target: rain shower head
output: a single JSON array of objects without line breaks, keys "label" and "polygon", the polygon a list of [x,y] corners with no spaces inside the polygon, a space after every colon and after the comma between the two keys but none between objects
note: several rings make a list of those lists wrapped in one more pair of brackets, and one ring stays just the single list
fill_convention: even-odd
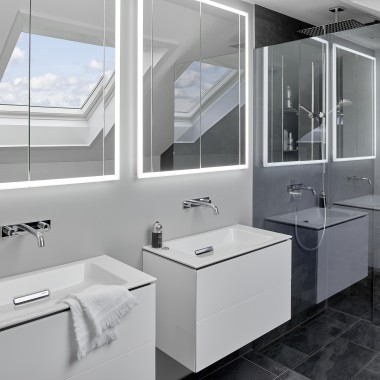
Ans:
[{"label": "rain shower head", "polygon": [[333,12],[335,16],[335,21],[336,22],[320,26],[317,26],[297,31],[299,33],[309,37],[313,37],[322,36],[326,34],[340,32],[353,29],[359,28],[364,26],[364,24],[352,19],[347,20],[343,21],[339,21],[339,13],[345,10],[343,7],[334,7],[329,9],[329,11]]},{"label": "rain shower head", "polygon": [[337,23],[333,23],[321,26],[312,27],[307,29],[299,30],[298,33],[305,35],[309,37],[313,37],[322,36],[326,34],[340,32],[353,29],[359,28],[364,26],[364,24],[352,19],[349,20],[341,21]]}]

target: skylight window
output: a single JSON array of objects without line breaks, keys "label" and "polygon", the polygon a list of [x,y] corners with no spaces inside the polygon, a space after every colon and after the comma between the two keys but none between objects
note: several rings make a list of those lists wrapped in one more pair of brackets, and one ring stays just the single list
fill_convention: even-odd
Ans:
[{"label": "skylight window", "polygon": [[29,74],[29,41],[28,34],[22,32],[14,49],[3,76],[0,82],[0,104],[8,105],[27,106],[28,104],[29,92],[28,88],[29,82],[28,78]]},{"label": "skylight window", "polygon": [[203,99],[207,94],[227,77],[229,73],[235,72],[237,70],[221,66],[214,65],[206,63],[202,63],[199,61],[193,61],[175,82],[175,113],[189,113],[200,104],[200,97]]},{"label": "skylight window", "polygon": [[115,49],[110,47],[103,48],[103,46],[90,44],[33,34],[31,36],[30,79],[29,78],[29,34],[21,33],[10,60],[0,83],[0,104],[9,105],[28,105],[29,93],[29,81],[30,83],[30,105],[36,107],[48,107],[81,109],[102,79],[104,73],[106,82],[112,77],[115,65]]}]

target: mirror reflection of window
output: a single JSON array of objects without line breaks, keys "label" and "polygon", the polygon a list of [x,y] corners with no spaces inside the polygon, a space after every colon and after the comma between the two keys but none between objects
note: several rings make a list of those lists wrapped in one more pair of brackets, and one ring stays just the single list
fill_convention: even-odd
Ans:
[{"label": "mirror reflection of window", "polygon": [[[68,183],[78,182],[77,178],[112,176],[116,173],[116,149],[115,111],[116,107],[115,90],[115,30],[116,0],[64,0],[13,0],[0,3],[2,21],[0,39],[0,182],[24,182],[27,187],[29,181],[50,180],[64,180]],[[82,11],[89,8],[89,12]]]},{"label": "mirror reflection of window", "polygon": [[102,91],[104,72],[110,78],[114,71],[114,59],[110,56],[108,62],[104,66],[104,50],[102,45],[97,45],[45,36],[33,35],[31,37],[32,56],[31,67],[31,106],[81,109],[95,91]]},{"label": "mirror reflection of window", "polygon": [[15,0],[7,2],[1,2],[0,8],[1,16],[0,55],[0,186],[5,187],[7,183],[26,182],[29,178],[28,160],[29,156],[29,119],[28,115],[29,107],[29,36],[30,4],[30,0]]},{"label": "mirror reflection of window", "polygon": [[[233,70],[226,67],[203,63],[196,61],[191,63],[175,82],[174,90],[175,92],[175,112],[188,114],[196,107],[200,106],[200,98],[203,100],[208,93],[223,81],[224,83],[229,79],[225,77],[233,71],[235,74],[237,70]],[[202,81],[201,78],[201,64],[202,66]]]},{"label": "mirror reflection of window", "polygon": [[[114,74],[115,60],[114,48],[108,47],[107,61],[103,62],[103,46],[95,45],[38,35],[31,35],[31,44],[33,51],[33,59],[31,63],[31,74],[30,81],[31,97],[30,102],[32,107],[48,107],[81,109],[95,90],[102,87],[103,71],[105,72],[105,79],[108,83]],[[22,32],[18,40],[0,83],[0,104],[15,105],[27,105],[29,101],[29,56],[29,33]],[[105,70],[102,69],[105,64]]]},{"label": "mirror reflection of window", "polygon": [[[174,97],[175,105],[174,110],[175,114],[174,125],[175,131],[174,142],[179,143],[184,142],[191,143],[200,137],[200,130],[196,128],[198,124],[192,121],[196,116],[200,114],[201,106],[212,101],[216,102],[226,95],[226,91],[231,83],[237,75],[237,70],[232,68],[194,61],[189,64],[181,64],[176,66],[176,72],[183,73],[175,80],[174,87]],[[202,129],[202,133],[215,125],[211,122],[207,127]],[[184,72],[181,68],[185,67]],[[183,124],[187,121],[187,125]]]},{"label": "mirror reflection of window", "polygon": [[194,169],[199,170],[217,167],[246,165],[245,134],[245,92],[245,43],[246,13],[221,6],[190,0],[155,0],[144,2],[142,47],[143,65],[143,95],[141,167],[142,171],[139,176],[151,173]]},{"label": "mirror reflection of window", "polygon": [[0,104],[5,105],[23,105],[25,106],[29,104],[29,80],[28,76],[29,72],[29,34],[22,32],[19,37],[17,43],[9,60],[5,71],[0,82]]}]

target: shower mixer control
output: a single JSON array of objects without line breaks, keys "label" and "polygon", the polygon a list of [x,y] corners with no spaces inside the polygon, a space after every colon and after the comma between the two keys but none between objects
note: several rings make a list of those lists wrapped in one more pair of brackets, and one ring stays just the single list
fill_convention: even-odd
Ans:
[{"label": "shower mixer control", "polygon": [[301,198],[303,190],[304,191],[308,191],[312,192],[313,195],[316,196],[316,192],[314,188],[307,186],[305,186],[301,183],[297,183],[299,184],[294,184],[288,185],[288,192],[291,197],[299,199]]}]

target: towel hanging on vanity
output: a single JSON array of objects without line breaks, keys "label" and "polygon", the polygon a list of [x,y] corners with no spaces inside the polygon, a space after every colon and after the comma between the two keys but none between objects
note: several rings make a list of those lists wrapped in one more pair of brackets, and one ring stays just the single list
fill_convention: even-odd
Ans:
[{"label": "towel hanging on vanity", "polygon": [[73,322],[74,332],[78,350],[77,355],[78,360],[84,357],[91,351],[117,339],[115,328],[121,320],[137,303],[135,298],[129,290],[122,286],[114,285],[93,285],[75,294],[70,295],[61,301],[70,306]]}]

